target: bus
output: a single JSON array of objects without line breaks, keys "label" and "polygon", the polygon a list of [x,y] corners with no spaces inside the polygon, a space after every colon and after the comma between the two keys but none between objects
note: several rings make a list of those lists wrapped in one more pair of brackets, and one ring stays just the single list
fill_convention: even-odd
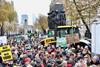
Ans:
[{"label": "bus", "polygon": [[70,26],[66,25],[68,26],[57,26],[57,28],[53,29],[49,29],[47,33],[48,35],[48,37],[42,39],[40,43],[45,46],[46,46],[51,43],[55,44],[57,46],[63,47],[67,47],[67,44],[71,44],[79,42],[79,41],[81,37],[79,29],[77,26]]},{"label": "bus", "polygon": [[67,47],[67,44],[71,44],[74,43],[79,42],[79,40],[81,36],[79,30],[80,29],[76,26],[58,26],[55,31],[56,43],[57,46],[63,47]]},{"label": "bus", "polygon": [[54,37],[50,37],[48,38],[42,39],[40,43],[41,43],[41,45],[45,46],[49,46],[51,44],[55,43],[56,41]]}]

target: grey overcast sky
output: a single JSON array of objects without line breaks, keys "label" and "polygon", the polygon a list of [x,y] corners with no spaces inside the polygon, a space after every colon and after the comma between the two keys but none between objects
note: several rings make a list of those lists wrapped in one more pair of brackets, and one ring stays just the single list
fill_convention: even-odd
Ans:
[{"label": "grey overcast sky", "polygon": [[[51,0],[16,0],[12,0],[13,1],[14,1],[14,7],[18,14],[18,19],[20,24],[21,18],[22,13],[23,14],[27,14],[29,17],[29,21],[31,25],[33,18],[32,20],[33,16],[38,17],[39,14],[47,15],[47,14],[49,11],[49,7]],[[9,0],[6,1],[12,1],[11,0],[10,0]]]}]

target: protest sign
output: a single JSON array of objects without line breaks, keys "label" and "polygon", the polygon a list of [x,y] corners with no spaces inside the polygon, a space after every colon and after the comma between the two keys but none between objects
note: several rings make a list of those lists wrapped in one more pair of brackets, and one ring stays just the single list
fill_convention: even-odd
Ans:
[{"label": "protest sign", "polygon": [[9,45],[3,45],[5,46],[1,46],[0,49],[1,56],[3,61],[6,61],[14,59],[12,58],[12,54],[10,49],[11,49]]},{"label": "protest sign", "polygon": [[0,44],[7,44],[7,37],[5,36],[0,36]]}]

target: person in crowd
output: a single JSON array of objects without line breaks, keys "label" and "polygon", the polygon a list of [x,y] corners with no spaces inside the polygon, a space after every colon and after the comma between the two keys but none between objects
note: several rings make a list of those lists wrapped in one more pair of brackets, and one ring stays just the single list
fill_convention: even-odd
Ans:
[{"label": "person in crowd", "polygon": [[[28,40],[24,40],[24,39],[19,42],[19,43],[13,40],[14,39],[8,40],[11,47],[12,54],[13,58],[12,62],[14,63],[10,64],[7,64],[3,62],[2,63],[2,59],[0,55],[0,61],[1,59],[0,64],[1,66],[0,67],[4,65],[6,66],[17,65],[21,67],[80,67],[95,66],[100,64],[100,57],[96,56],[91,56],[91,52],[88,47],[89,46],[82,47],[84,46],[80,46],[80,44],[72,46],[69,43],[66,48],[61,48],[63,47],[57,46],[57,47],[51,44],[48,46],[44,46],[38,43],[38,38],[35,39],[34,37],[34,41],[29,41],[28,43]],[[31,48],[30,49],[26,49],[25,45],[27,45],[27,44],[31,45]],[[36,42],[34,43],[29,43],[31,42]],[[8,62],[10,62],[9,60]]]}]

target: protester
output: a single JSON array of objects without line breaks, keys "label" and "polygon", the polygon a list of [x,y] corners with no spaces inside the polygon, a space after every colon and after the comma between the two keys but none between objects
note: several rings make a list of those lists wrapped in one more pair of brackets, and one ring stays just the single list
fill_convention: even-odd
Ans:
[{"label": "protester", "polygon": [[[89,66],[98,65],[100,64],[100,57],[98,56],[91,56],[91,52],[88,47],[88,46],[83,47],[82,45],[81,47],[79,43],[76,47],[74,44],[74,46],[70,44],[71,45],[67,45],[67,48],[63,48],[59,46],[57,46],[57,47],[51,44],[48,46],[44,46],[40,44],[39,43],[38,37],[36,40],[34,37],[34,41],[29,41],[28,43],[28,40],[24,40],[24,39],[19,42],[17,42],[12,39],[13,40],[8,40],[11,47],[11,49],[13,57],[12,64],[10,64],[2,62],[2,58],[0,58],[1,62],[0,60],[0,65],[3,65],[1,66],[0,67],[3,67],[4,64],[9,67],[11,67],[11,65],[15,66],[24,67],[85,67]],[[29,45],[29,47],[26,47],[26,45]]]}]

